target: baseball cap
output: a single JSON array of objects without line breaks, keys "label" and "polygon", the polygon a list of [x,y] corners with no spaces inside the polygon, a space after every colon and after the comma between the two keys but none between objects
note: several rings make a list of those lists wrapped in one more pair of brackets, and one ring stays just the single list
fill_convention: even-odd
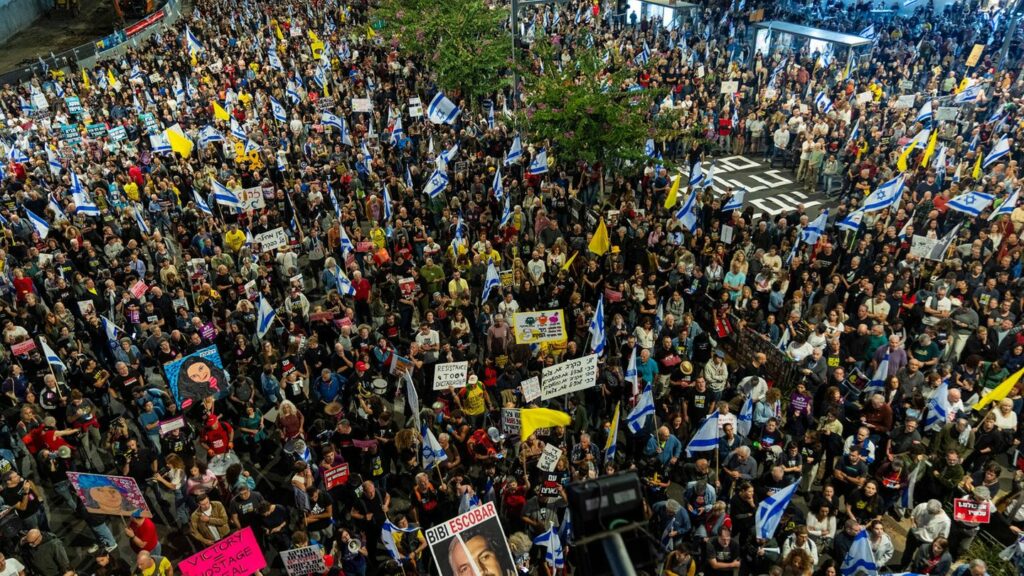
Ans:
[{"label": "baseball cap", "polygon": [[366,363],[361,361],[357,361],[355,365],[356,370],[361,371],[365,371],[369,368],[368,367]]},{"label": "baseball cap", "polygon": [[487,433],[492,442],[496,443],[500,443],[504,438],[496,427],[491,427],[487,429]]}]

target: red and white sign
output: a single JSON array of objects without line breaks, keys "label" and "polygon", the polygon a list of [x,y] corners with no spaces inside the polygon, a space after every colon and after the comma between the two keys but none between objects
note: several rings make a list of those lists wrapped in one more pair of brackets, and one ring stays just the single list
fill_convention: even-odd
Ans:
[{"label": "red and white sign", "polygon": [[152,26],[161,20],[166,16],[164,9],[160,9],[139,21],[124,29],[125,35],[129,38],[139,33]]},{"label": "red and white sign", "polygon": [[338,486],[347,484],[350,474],[349,465],[347,462],[334,467],[325,469],[323,473],[324,475],[324,480],[328,490]]},{"label": "red and white sign", "polygon": [[142,281],[139,281],[132,285],[129,291],[135,299],[141,299],[144,294],[145,294],[149,287]]},{"label": "red and white sign", "polygon": [[19,343],[14,344],[10,345],[12,353],[17,356],[22,356],[27,354],[36,349],[36,345],[33,340],[29,339]]},{"label": "red and white sign", "polygon": [[954,519],[958,521],[975,523],[980,524],[986,524],[990,522],[991,516],[991,503],[987,501],[980,502],[967,498],[954,499]]}]

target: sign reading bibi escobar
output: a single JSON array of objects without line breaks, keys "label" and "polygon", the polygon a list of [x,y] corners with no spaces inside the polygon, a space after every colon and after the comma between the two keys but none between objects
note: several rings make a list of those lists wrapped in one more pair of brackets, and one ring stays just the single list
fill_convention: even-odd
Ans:
[{"label": "sign reading bibi escobar", "polygon": [[564,320],[561,310],[550,310],[535,312],[516,312],[512,318],[512,324],[517,344],[529,344],[553,341],[561,341],[566,339]]},{"label": "sign reading bibi escobar", "polygon": [[465,574],[487,574],[502,576],[516,573],[516,567],[493,503],[489,502],[425,531],[425,535],[434,557],[438,572],[442,576],[459,576]]},{"label": "sign reading bibi escobar", "polygon": [[545,367],[542,372],[541,393],[541,399],[546,400],[564,395],[573,392],[590,388],[595,384],[597,373],[597,355],[593,354],[587,356],[567,361],[551,366]]}]

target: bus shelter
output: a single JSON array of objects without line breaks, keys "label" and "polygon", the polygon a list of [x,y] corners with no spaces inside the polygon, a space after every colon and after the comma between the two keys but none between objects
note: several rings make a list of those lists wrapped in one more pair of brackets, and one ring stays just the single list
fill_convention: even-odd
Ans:
[{"label": "bus shelter", "polygon": [[853,58],[870,55],[874,41],[856,35],[832,31],[781,21],[765,21],[754,24],[754,50],[768,56],[778,51],[787,50],[799,51],[806,46],[810,54],[822,54],[830,49],[835,58],[842,62],[846,62]]},{"label": "bus shelter", "polygon": [[639,19],[646,17],[655,21],[661,21],[666,28],[675,28],[685,20],[690,18],[693,11],[700,9],[698,5],[690,2],[667,0],[628,0],[628,12],[636,13]]}]

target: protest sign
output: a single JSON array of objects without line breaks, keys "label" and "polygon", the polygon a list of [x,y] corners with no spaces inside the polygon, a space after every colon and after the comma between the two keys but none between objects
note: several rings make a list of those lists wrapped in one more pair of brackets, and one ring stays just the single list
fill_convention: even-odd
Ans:
[{"label": "protest sign", "polygon": [[398,285],[401,293],[404,298],[410,298],[414,296],[416,288],[416,283],[414,278],[410,277],[404,277],[398,280]]},{"label": "protest sign", "polygon": [[335,487],[347,484],[350,474],[349,463],[343,463],[341,464],[330,468],[326,468],[323,472],[324,482],[328,490],[335,488]]},{"label": "protest sign", "polygon": [[954,500],[954,520],[962,522],[969,522],[981,524],[988,524],[991,520],[991,505],[989,501],[979,502],[969,498],[959,498]]},{"label": "protest sign", "polygon": [[523,380],[520,384],[522,390],[524,401],[528,403],[541,396],[541,390],[538,377],[536,376]]},{"label": "protest sign", "polygon": [[76,95],[71,97],[66,97],[65,102],[67,106],[68,112],[71,114],[83,114],[83,109],[80,100]]},{"label": "protest sign", "polygon": [[367,113],[372,111],[372,100],[368,98],[354,98],[351,100],[352,110],[354,112],[358,112]]},{"label": "protest sign", "polygon": [[148,285],[141,281],[138,281],[132,285],[129,290],[133,297],[137,299],[141,299],[148,289]]},{"label": "protest sign", "polygon": [[492,502],[488,502],[443,523],[424,531],[440,576],[459,576],[465,574],[511,574],[516,572],[516,566],[511,554],[503,529],[498,519],[496,509]]},{"label": "protest sign", "polygon": [[262,252],[272,251],[288,244],[288,237],[286,232],[282,226],[256,235],[253,240],[260,245]]},{"label": "protest sign", "polygon": [[236,194],[240,202],[240,207],[242,211],[259,210],[265,207],[263,188],[260,186],[238,190]]},{"label": "protest sign", "polygon": [[86,125],[87,132],[90,138],[99,138],[103,137],[107,135],[107,126],[103,123],[94,123]]},{"label": "protest sign", "polygon": [[521,426],[520,412],[518,408],[503,408],[501,412],[501,429],[502,433],[510,436],[520,434]]},{"label": "protest sign", "polygon": [[581,358],[571,360],[544,368],[542,372],[541,399],[546,400],[592,387],[596,383],[597,369],[597,354],[592,354]]},{"label": "protest sign", "polygon": [[232,576],[254,574],[268,565],[250,526],[242,530],[229,534],[209,547],[179,563],[178,567],[184,576]]},{"label": "protest sign", "polygon": [[159,422],[158,430],[160,435],[163,436],[175,430],[180,429],[185,427],[184,415]]},{"label": "protest sign", "polygon": [[119,142],[127,139],[127,134],[126,129],[122,126],[117,126],[109,129],[108,134],[110,138],[113,142]]},{"label": "protest sign", "polygon": [[935,116],[936,122],[949,121],[955,121],[959,112],[959,108],[952,106],[940,106],[937,110]]},{"label": "protest sign", "polygon": [[417,97],[412,97],[409,101],[408,111],[410,118],[417,118],[423,116],[423,108],[421,99]]},{"label": "protest sign", "polygon": [[979,44],[974,45],[965,63],[966,67],[971,67],[976,66],[985,48],[985,44]]},{"label": "protest sign", "polygon": [[216,346],[208,346],[176,361],[164,364],[164,373],[170,385],[172,394],[179,405],[186,408],[194,402],[198,403],[208,396],[214,396],[220,398],[226,395],[229,390],[228,375],[224,368]]},{"label": "protest sign", "polygon": [[319,575],[324,573],[327,569],[323,555],[322,548],[318,546],[307,546],[307,547],[281,551],[281,557],[286,571],[289,576],[298,576]]},{"label": "protest sign", "polygon": [[895,103],[894,107],[898,109],[908,109],[914,106],[916,97],[913,93],[908,95],[901,95]]},{"label": "protest sign", "polygon": [[739,89],[739,81],[723,81],[721,84],[720,93],[728,95],[736,93]]},{"label": "protest sign", "polygon": [[510,269],[508,270],[504,270],[499,272],[499,276],[502,287],[512,287],[514,283],[514,271]]},{"label": "protest sign", "polygon": [[935,239],[924,236],[913,235],[910,254],[919,258],[930,259],[930,256],[934,248],[940,243],[941,239]]},{"label": "protest sign", "polygon": [[565,340],[566,336],[563,316],[561,310],[549,310],[536,312],[518,312],[513,315],[512,322],[517,344],[527,344]]},{"label": "protest sign", "polygon": [[447,390],[449,387],[456,388],[466,387],[468,364],[467,360],[462,362],[440,363],[435,366],[435,370],[433,386],[433,390]]},{"label": "protest sign", "polygon": [[142,516],[148,518],[152,515],[135,479],[130,477],[104,475],[74,472],[67,472],[68,480],[89,513],[130,517],[135,511],[141,511]]},{"label": "protest sign", "polygon": [[398,376],[402,376],[407,372],[411,373],[414,368],[413,360],[393,354],[390,369],[391,375]]},{"label": "protest sign", "polygon": [[546,444],[538,461],[537,465],[540,470],[548,472],[553,472],[558,461],[561,457],[563,452],[560,448],[552,444]]},{"label": "protest sign", "polygon": [[24,356],[36,349],[36,345],[34,341],[28,338],[27,340],[11,345],[11,353],[17,356]]}]

